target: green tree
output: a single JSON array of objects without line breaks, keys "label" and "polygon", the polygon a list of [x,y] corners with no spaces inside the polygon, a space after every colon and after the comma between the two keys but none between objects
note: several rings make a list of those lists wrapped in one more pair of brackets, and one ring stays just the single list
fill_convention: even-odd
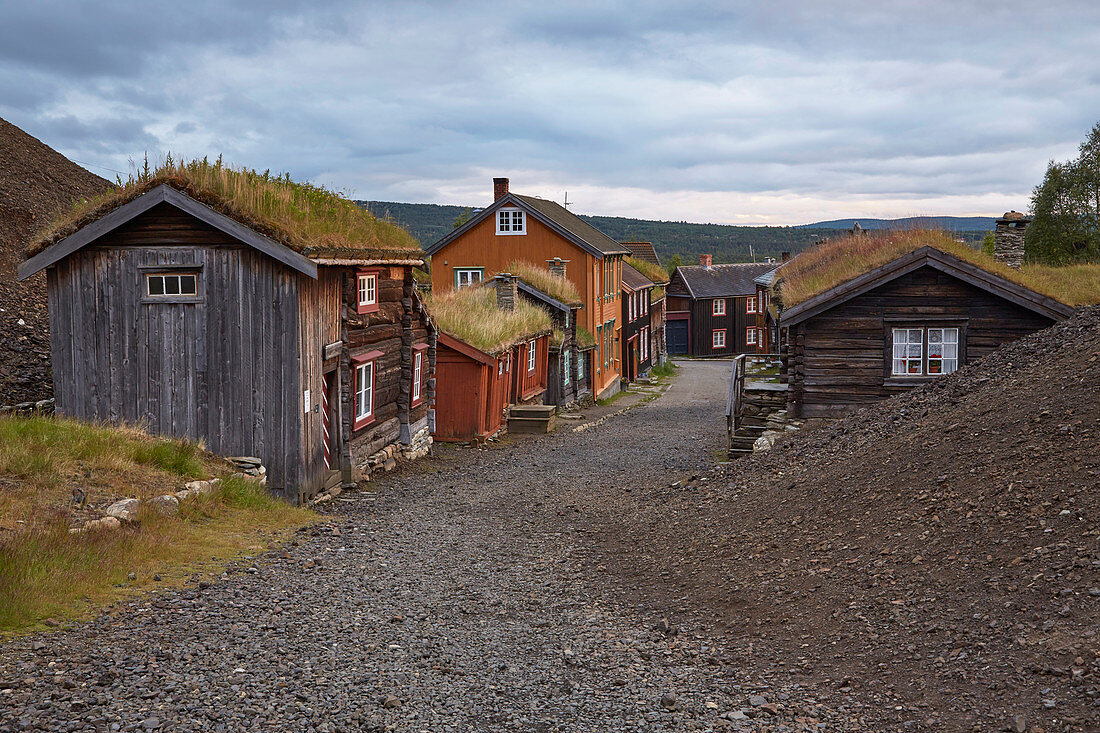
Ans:
[{"label": "green tree", "polygon": [[670,276],[672,275],[676,268],[682,265],[682,259],[679,254],[675,254],[666,260],[666,268]]},{"label": "green tree", "polygon": [[982,252],[991,256],[994,254],[995,248],[995,237],[994,232],[990,231],[985,234],[981,240],[980,249]]},{"label": "green tree", "polygon": [[457,229],[467,223],[471,217],[472,211],[470,207],[467,207],[464,212],[454,219],[453,224],[453,229]]},{"label": "green tree", "polygon": [[1097,123],[1081,146],[1077,159],[1064,162],[1050,161],[1042,183],[1033,191],[1031,204],[1033,220],[1026,232],[1026,255],[1029,260],[1053,264],[1059,264],[1100,259],[1100,123]]}]

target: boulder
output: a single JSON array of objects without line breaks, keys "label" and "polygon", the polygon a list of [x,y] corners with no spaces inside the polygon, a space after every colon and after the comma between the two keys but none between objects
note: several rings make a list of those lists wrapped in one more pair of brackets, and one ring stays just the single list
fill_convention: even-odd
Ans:
[{"label": "boulder", "polygon": [[161,495],[149,500],[149,504],[160,516],[174,516],[179,513],[180,505],[179,499],[175,496],[171,495]]},{"label": "boulder", "polygon": [[108,516],[124,522],[136,522],[138,509],[141,502],[137,499],[131,498],[117,501],[105,509]]},{"label": "boulder", "polygon": [[106,516],[104,517],[86,522],[82,528],[86,531],[114,531],[120,529],[121,523],[119,519],[114,516]]}]

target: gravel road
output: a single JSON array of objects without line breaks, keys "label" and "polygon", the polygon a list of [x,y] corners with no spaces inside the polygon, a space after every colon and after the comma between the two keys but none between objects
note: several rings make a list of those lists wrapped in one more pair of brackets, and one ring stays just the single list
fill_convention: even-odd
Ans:
[{"label": "gravel road", "polygon": [[401,469],[380,482],[377,502],[357,492],[336,501],[331,521],[303,532],[289,546],[234,567],[220,581],[146,597],[72,629],[11,641],[0,650],[0,730],[199,730],[606,731],[754,729],[817,730],[831,716],[797,686],[772,682],[724,655],[702,628],[678,630],[650,608],[617,606],[601,588],[609,582],[585,535],[584,523],[568,519],[579,510],[569,499],[595,485],[631,487],[678,480],[708,465],[723,442],[727,362],[688,362],[669,391],[653,400],[630,397],[586,415],[587,422],[564,422],[552,436],[516,437],[482,450],[439,446],[435,457]]}]

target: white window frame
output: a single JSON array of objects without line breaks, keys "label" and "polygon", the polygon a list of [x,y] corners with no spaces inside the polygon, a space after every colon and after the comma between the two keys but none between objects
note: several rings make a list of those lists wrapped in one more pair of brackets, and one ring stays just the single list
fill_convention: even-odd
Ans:
[{"label": "white window frame", "polygon": [[527,370],[529,373],[534,371],[536,366],[536,340],[531,340],[528,344],[528,365]]},{"label": "white window frame", "polygon": [[356,384],[355,405],[355,421],[358,422],[369,418],[373,415],[374,379],[374,371],[375,365],[373,360],[355,365]]},{"label": "white window frame", "polygon": [[[476,267],[467,267],[465,268],[455,268],[455,285],[456,289],[460,289],[464,287],[469,287],[482,283],[484,278],[484,268]],[[476,273],[477,279],[475,281],[469,276]],[[462,282],[463,278],[463,274],[467,275],[465,284]]]},{"label": "white window frame", "polygon": [[726,303],[726,299],[714,299],[712,302],[712,316],[723,316],[727,314]]},{"label": "white window frame", "polygon": [[358,275],[358,305],[361,307],[377,305],[377,293],[378,275],[374,273]]},{"label": "white window frame", "polygon": [[727,341],[726,336],[726,329],[714,329],[712,332],[712,348],[716,349],[719,348],[726,348]]},{"label": "white window frame", "polygon": [[421,396],[421,385],[423,357],[423,351],[416,351],[413,356],[414,360],[413,372],[412,401],[415,402],[419,400]]},{"label": "white window frame", "polygon": [[757,297],[753,296],[746,299],[746,314],[756,314],[756,298]]},{"label": "white window frame", "polygon": [[746,327],[746,345],[749,346],[749,345],[753,346],[757,345],[757,329],[754,327]]},{"label": "white window frame", "polygon": [[[915,377],[924,375],[924,327],[892,327],[891,334],[892,353],[891,366],[891,375],[895,377]],[[912,365],[916,366],[917,371],[909,370]]]},{"label": "white window frame", "polygon": [[569,385],[571,380],[571,353],[567,348],[563,355],[563,372],[564,376],[563,383],[565,385]]},{"label": "white window frame", "polygon": [[515,207],[504,207],[496,211],[496,234],[508,236],[513,235],[526,235],[526,211]]}]

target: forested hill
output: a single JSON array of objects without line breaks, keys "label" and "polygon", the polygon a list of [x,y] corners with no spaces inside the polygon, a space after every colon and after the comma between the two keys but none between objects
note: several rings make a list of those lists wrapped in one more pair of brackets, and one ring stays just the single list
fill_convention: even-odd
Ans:
[{"label": "forested hill", "polygon": [[[793,227],[742,226],[659,221],[618,217],[580,216],[617,241],[639,240],[653,242],[664,263],[678,254],[684,264],[697,263],[699,254],[712,253],[716,263],[762,260],[767,257],[778,258],[785,251],[797,253],[819,239],[835,235],[848,228],[799,226]],[[468,211],[466,207],[445,205],[366,201],[358,201],[376,217],[390,219],[407,229],[426,247],[453,230],[455,220]],[[965,234],[966,239],[976,241],[982,237],[980,231]]]}]

